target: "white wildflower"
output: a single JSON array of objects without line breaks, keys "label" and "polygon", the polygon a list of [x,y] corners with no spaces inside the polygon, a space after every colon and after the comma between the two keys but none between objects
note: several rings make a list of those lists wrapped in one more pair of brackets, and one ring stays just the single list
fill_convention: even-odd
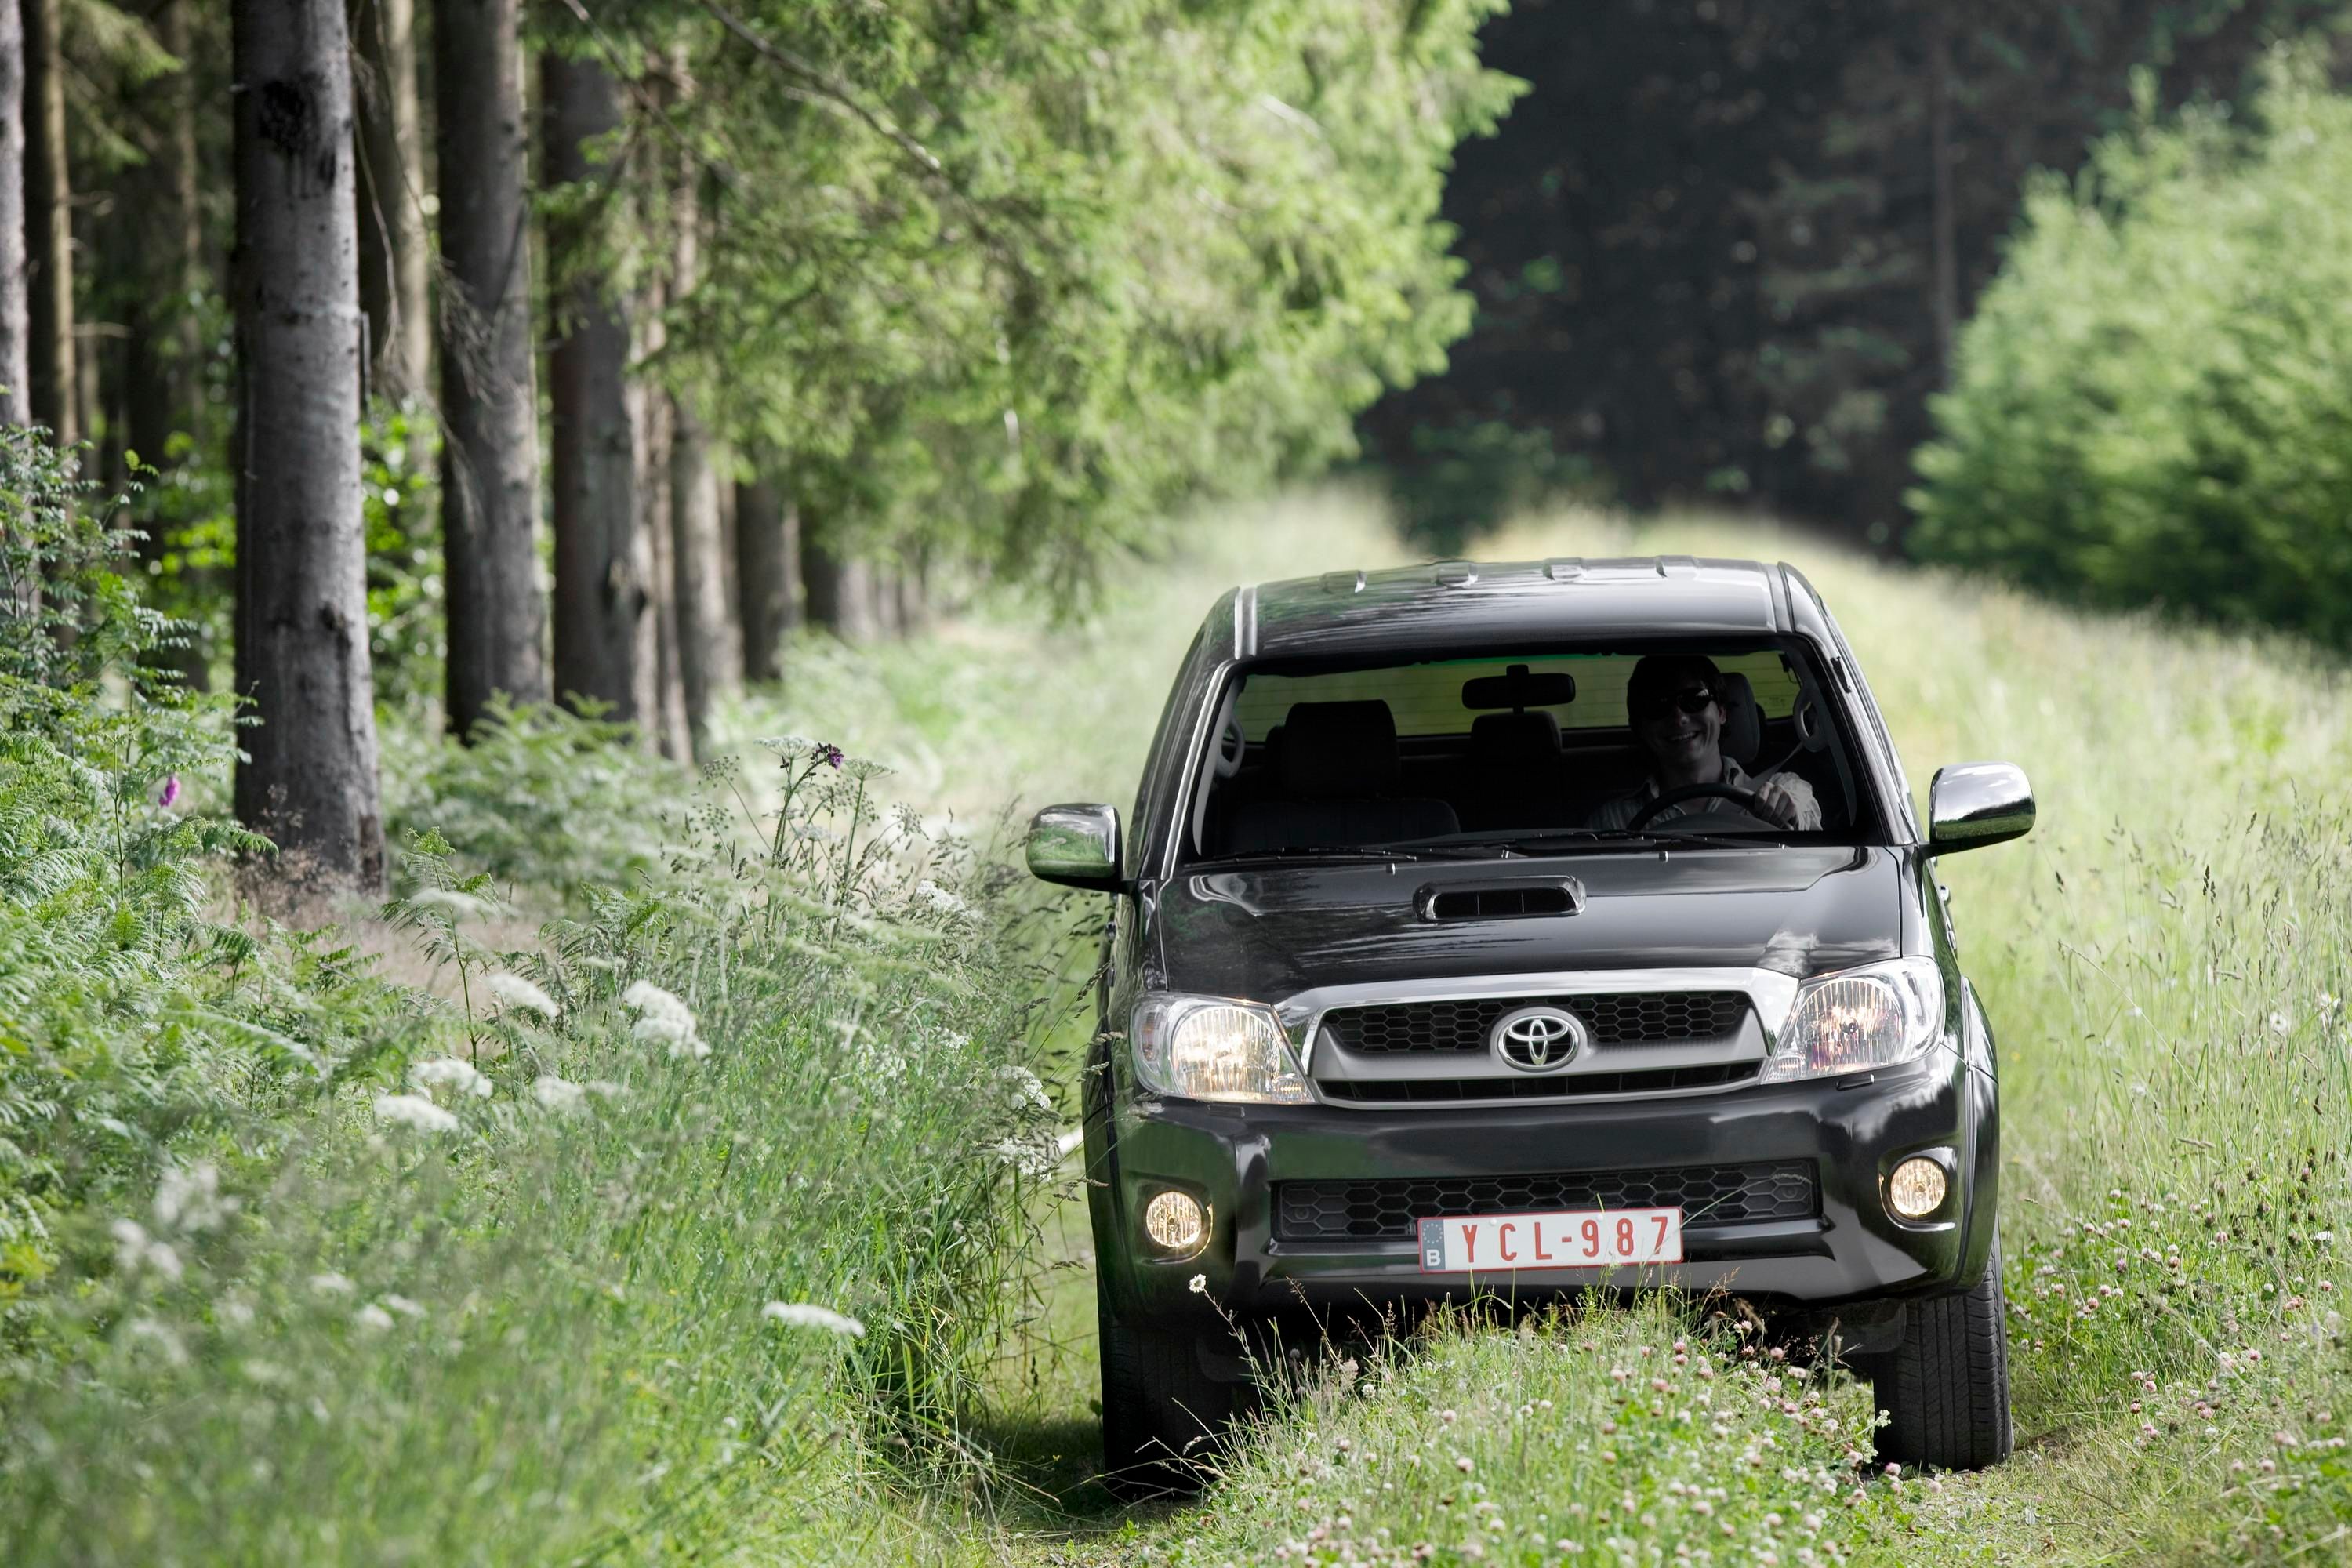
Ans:
[{"label": "white wildflower", "polygon": [[412,1064],[409,1075],[414,1083],[428,1090],[446,1086],[457,1097],[488,1098],[493,1090],[490,1081],[469,1064],[452,1058],[436,1058]]},{"label": "white wildflower", "polygon": [[1001,1163],[1029,1176],[1047,1175],[1060,1163],[1061,1154],[1056,1137],[1047,1134],[1044,1136],[1009,1137],[999,1140],[991,1149]]},{"label": "white wildflower", "polygon": [[587,1081],[583,1087],[591,1093],[609,1100],[617,1100],[625,1096],[625,1090],[622,1085],[609,1080],[595,1079]]},{"label": "white wildflower", "polygon": [[206,1161],[186,1166],[170,1165],[163,1172],[152,1205],[154,1217],[162,1230],[194,1233],[216,1228],[239,1206],[236,1197],[224,1198],[219,1192],[217,1168]]},{"label": "white wildflower", "polygon": [[1008,1065],[999,1069],[998,1079],[1008,1086],[1008,1100],[1016,1108],[1052,1111],[1052,1102],[1040,1079],[1032,1070],[1017,1065]]},{"label": "white wildflower", "polygon": [[394,1312],[414,1319],[425,1317],[426,1311],[420,1304],[406,1297],[396,1293],[387,1293],[380,1299],[382,1305]]},{"label": "white wildflower", "polygon": [[665,1044],[671,1057],[701,1059],[710,1055],[710,1047],[698,1037],[695,1018],[682,1000],[668,991],[643,980],[633,983],[624,994],[623,1002],[641,1014],[632,1027],[632,1036],[642,1041]]},{"label": "white wildflower", "polygon": [[169,1279],[177,1280],[182,1277],[182,1265],[175,1250],[166,1244],[152,1237],[136,1221],[118,1218],[110,1227],[117,1244],[117,1264],[120,1270],[128,1275],[151,1270]]},{"label": "white wildflower", "polygon": [[167,1326],[152,1319],[142,1317],[131,1320],[125,1326],[126,1336],[134,1341],[143,1341],[153,1344],[173,1366],[185,1366],[190,1359],[178,1334]]},{"label": "white wildflower", "polygon": [[551,1019],[557,1017],[560,1012],[558,1005],[543,989],[527,979],[510,973],[499,972],[485,975],[483,984],[491,994],[509,1009],[523,1009]]},{"label": "white wildflower", "polygon": [[2291,1034],[2293,1026],[2290,1017],[2283,1012],[2274,1011],[2268,1014],[2267,1024],[2273,1033],[2283,1037]]},{"label": "white wildflower", "polygon": [[542,1075],[532,1085],[533,1097],[541,1107],[551,1111],[563,1112],[576,1111],[583,1108],[586,1092],[581,1086],[553,1075]]},{"label": "white wildflower", "polygon": [[379,1097],[374,1103],[374,1112],[379,1121],[404,1125],[425,1131],[445,1131],[456,1130],[459,1125],[456,1117],[426,1099],[415,1095],[393,1094]]},{"label": "white wildflower", "polygon": [[918,883],[917,891],[934,910],[951,915],[967,915],[971,912],[971,907],[966,900],[928,877]]},{"label": "white wildflower", "polygon": [[394,1326],[393,1316],[380,1305],[370,1303],[360,1307],[353,1314],[353,1321],[359,1327],[375,1331],[388,1331]]},{"label": "white wildflower", "polygon": [[861,1339],[866,1331],[863,1324],[856,1319],[813,1303],[771,1300],[762,1307],[761,1315],[791,1326],[814,1328]]},{"label": "white wildflower", "polygon": [[1199,1294],[1206,1294],[1207,1283],[1204,1274],[1196,1273],[1188,1282],[1188,1288],[1191,1293]]},{"label": "white wildflower", "polygon": [[338,1272],[329,1271],[312,1275],[307,1283],[313,1291],[321,1295],[351,1295],[355,1288],[352,1280]]}]

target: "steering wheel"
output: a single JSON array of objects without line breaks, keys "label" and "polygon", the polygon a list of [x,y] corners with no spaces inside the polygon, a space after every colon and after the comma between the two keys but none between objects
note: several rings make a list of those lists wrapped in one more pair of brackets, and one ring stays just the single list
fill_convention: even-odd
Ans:
[{"label": "steering wheel", "polygon": [[1782,826],[1754,792],[1717,783],[1697,783],[1662,792],[1634,815],[1626,826],[1625,832],[1640,832],[1667,808],[1694,799],[1714,797],[1728,800],[1755,820],[1769,826]]}]

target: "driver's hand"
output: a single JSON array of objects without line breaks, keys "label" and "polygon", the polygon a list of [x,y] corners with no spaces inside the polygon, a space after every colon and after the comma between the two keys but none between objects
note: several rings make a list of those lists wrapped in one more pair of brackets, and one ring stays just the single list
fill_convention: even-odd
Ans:
[{"label": "driver's hand", "polygon": [[1776,776],[1763,781],[1753,789],[1756,799],[1770,816],[1785,828],[1805,830],[1820,827],[1819,809],[1808,788],[1801,795],[1781,777]]}]

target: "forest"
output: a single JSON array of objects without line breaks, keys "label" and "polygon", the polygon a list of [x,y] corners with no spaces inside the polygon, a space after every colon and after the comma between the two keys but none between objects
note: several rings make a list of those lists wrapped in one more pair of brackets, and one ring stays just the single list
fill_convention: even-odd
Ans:
[{"label": "forest", "polygon": [[[694,1562],[964,1564],[2248,1563],[2342,1561],[2352,1536],[2351,1396],[2336,1238],[2352,1233],[2352,868],[2340,781],[2351,764],[2352,10],[2315,0],[0,0],[0,1560],[12,1564]],[[1668,552],[1794,560],[1835,600],[1906,762],[2013,756],[2043,799],[2032,844],[1954,872],[1975,981],[2003,1024],[2004,1237],[2018,1457],[1983,1476],[1905,1476],[1874,1462],[1866,1383],[1774,1360],[1718,1312],[1668,1295],[1495,1322],[1456,1316],[1273,1382],[1197,1499],[1133,1506],[1099,1475],[1092,1248],[1074,1144],[1103,909],[1018,875],[1020,816],[1050,799],[1127,799],[1192,628],[1233,584],[1412,561]]]}]

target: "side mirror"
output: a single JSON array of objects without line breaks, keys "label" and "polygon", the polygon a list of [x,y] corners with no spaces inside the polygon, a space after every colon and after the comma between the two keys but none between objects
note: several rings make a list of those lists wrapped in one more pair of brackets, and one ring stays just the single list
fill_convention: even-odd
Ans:
[{"label": "side mirror", "polygon": [[1929,791],[1929,849],[1939,854],[2016,839],[2031,830],[2037,812],[2030,783],[2022,770],[2006,763],[1972,763],[1942,768],[1934,775]]},{"label": "side mirror", "polygon": [[1067,804],[1047,806],[1034,816],[1026,840],[1026,863],[1031,874],[1045,881],[1090,890],[1120,891],[1125,884],[1120,870],[1120,830],[1116,808],[1101,804]]}]

